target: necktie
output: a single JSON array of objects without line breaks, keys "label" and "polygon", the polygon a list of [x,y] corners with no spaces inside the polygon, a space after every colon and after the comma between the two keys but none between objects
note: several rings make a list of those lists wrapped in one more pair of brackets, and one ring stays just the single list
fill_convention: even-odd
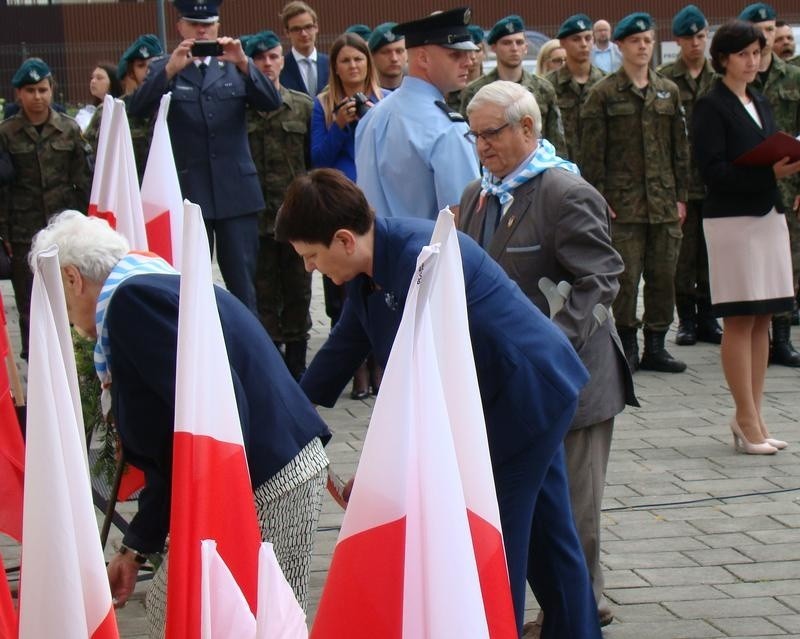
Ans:
[{"label": "necktie", "polygon": [[310,58],[303,58],[302,60],[306,67],[306,83],[309,95],[313,97],[317,94],[317,71],[316,66]]},{"label": "necktie", "polygon": [[209,65],[204,62],[201,62],[198,66],[202,76],[205,77]]},{"label": "necktie", "polygon": [[487,193],[486,198],[484,222],[482,247],[488,248],[499,223],[501,210],[500,202],[497,196]]}]

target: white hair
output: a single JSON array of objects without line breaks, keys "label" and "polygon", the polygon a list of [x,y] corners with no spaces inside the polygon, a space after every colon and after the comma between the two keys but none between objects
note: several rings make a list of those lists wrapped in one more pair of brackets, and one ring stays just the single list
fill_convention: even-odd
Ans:
[{"label": "white hair", "polygon": [[533,94],[524,87],[514,82],[499,80],[481,87],[469,103],[466,110],[468,117],[476,109],[486,105],[495,105],[504,109],[507,122],[514,124],[519,123],[523,117],[528,116],[532,117],[534,121],[534,131],[537,138],[541,137],[542,123],[541,112]]},{"label": "white hair", "polygon": [[104,219],[89,217],[76,210],[65,210],[52,218],[46,227],[38,232],[34,237],[28,259],[34,271],[37,254],[54,245],[58,246],[60,267],[72,265],[78,269],[84,277],[99,283],[103,283],[114,267],[130,250],[128,242],[124,237],[112,229]]}]

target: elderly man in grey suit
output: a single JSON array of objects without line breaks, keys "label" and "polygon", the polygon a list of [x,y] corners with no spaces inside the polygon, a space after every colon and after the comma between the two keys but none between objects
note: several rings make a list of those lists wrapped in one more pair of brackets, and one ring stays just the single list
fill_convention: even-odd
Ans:
[{"label": "elderly man in grey suit", "polygon": [[615,416],[624,409],[625,404],[637,405],[630,374],[613,322],[607,311],[616,295],[623,262],[610,242],[607,206],[602,196],[579,175],[575,165],[556,156],[553,147],[541,137],[541,114],[533,95],[515,83],[498,81],[481,88],[467,108],[471,131],[467,134],[476,144],[484,176],[467,187],[460,202],[460,228],[480,243],[519,285],[525,294],[563,330],[592,376],[580,396],[578,409],[565,442],[573,512],[592,581],[602,626],[614,619],[603,594],[603,576],[599,562],[600,536],[600,511]]}]

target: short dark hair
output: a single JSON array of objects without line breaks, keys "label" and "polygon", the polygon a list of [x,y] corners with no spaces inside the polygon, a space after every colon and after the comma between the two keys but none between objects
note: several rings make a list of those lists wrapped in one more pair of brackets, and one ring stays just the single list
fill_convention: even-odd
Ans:
[{"label": "short dark hair", "polygon": [[275,238],[284,242],[299,241],[309,243],[321,243],[329,247],[337,230],[344,229],[349,230],[358,235],[367,234],[374,222],[374,214],[361,190],[338,169],[322,168],[297,177],[289,185],[275,223]]},{"label": "short dark hair", "polygon": [[784,20],[779,20],[776,20],[776,28],[781,27],[790,26],[789,23]]},{"label": "short dark hair", "polygon": [[751,23],[739,20],[735,20],[725,24],[718,28],[713,37],[710,49],[711,64],[717,73],[724,75],[725,69],[722,63],[730,55],[741,51],[753,43],[757,41],[762,49],[766,46],[766,39],[760,30]]}]

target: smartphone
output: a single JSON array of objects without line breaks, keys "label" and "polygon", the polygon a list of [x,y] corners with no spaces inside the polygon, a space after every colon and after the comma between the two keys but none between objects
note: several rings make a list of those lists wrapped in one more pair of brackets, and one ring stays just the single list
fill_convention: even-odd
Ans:
[{"label": "smartphone", "polygon": [[191,55],[194,57],[198,57],[202,58],[210,56],[214,58],[223,54],[222,46],[215,40],[198,40],[191,46]]}]

